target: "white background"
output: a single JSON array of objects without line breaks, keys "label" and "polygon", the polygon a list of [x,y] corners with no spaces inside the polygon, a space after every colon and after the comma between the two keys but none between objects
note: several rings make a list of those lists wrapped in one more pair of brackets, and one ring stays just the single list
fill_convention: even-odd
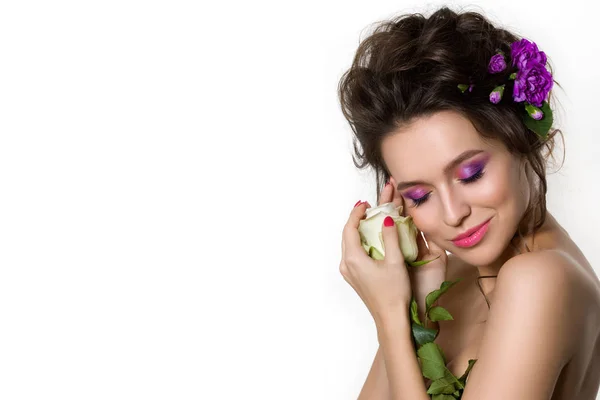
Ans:
[{"label": "white background", "polygon": [[[359,394],[377,347],[375,325],[360,299],[339,273],[341,230],[355,201],[376,201],[372,175],[355,170],[351,160],[351,134],[337,101],[337,85],[369,23],[406,12],[431,12],[438,3],[390,1],[242,1],[205,4],[193,1],[5,1],[0,7],[0,399],[354,399]],[[562,108],[555,113],[566,138],[566,161],[560,172],[549,177],[548,207],[597,269],[600,264],[597,233],[600,223],[598,177],[600,170],[597,67],[600,62],[596,14],[582,1],[489,1],[465,3],[520,35],[533,39],[547,53],[561,87],[554,90]]]}]

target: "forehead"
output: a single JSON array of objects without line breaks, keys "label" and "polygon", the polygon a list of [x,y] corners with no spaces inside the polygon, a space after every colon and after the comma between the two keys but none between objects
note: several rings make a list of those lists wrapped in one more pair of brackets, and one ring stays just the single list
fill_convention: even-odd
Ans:
[{"label": "forehead", "polygon": [[385,138],[382,143],[382,155],[393,177],[397,180],[405,180],[420,179],[440,173],[447,164],[466,150],[479,149],[490,152],[495,151],[489,141],[485,141],[469,120],[458,113],[451,111],[442,111],[426,117],[420,118],[409,125]]}]

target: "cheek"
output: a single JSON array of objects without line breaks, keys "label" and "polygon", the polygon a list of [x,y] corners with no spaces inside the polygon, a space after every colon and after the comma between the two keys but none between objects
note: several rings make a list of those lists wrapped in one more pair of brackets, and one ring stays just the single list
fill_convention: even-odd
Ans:
[{"label": "cheek", "polygon": [[481,205],[498,210],[506,218],[512,218],[521,214],[526,207],[529,200],[528,195],[527,188],[521,184],[519,175],[521,171],[517,168],[504,166],[506,167],[496,169],[483,179],[476,192],[477,198],[472,200]]},{"label": "cheek", "polygon": [[423,232],[430,237],[439,236],[437,231],[440,227],[439,218],[436,218],[434,213],[423,211],[418,211],[412,215],[413,221],[419,230]]},{"label": "cheek", "polygon": [[477,189],[477,201],[493,208],[500,208],[504,205],[514,202],[516,192],[518,189],[508,171],[501,171],[484,177]]}]

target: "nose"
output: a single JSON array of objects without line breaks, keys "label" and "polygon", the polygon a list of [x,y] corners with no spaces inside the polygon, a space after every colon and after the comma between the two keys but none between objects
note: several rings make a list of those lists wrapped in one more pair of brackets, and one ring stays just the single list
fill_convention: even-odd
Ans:
[{"label": "nose", "polygon": [[443,221],[449,226],[455,227],[460,226],[463,220],[470,215],[471,209],[465,198],[462,195],[455,192],[451,189],[443,189],[439,191],[443,209]]}]

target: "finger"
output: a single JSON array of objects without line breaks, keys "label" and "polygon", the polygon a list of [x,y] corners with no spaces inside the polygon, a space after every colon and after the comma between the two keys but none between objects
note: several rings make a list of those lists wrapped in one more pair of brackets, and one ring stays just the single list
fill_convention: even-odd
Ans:
[{"label": "finger", "polygon": [[385,253],[384,258],[384,262],[391,265],[396,264],[403,264],[404,258],[400,247],[398,230],[392,217],[388,216],[383,221],[382,232],[384,251]]},{"label": "finger", "polygon": [[388,181],[385,185],[380,194],[379,199],[378,206],[388,203],[392,202],[394,193],[392,185]]},{"label": "finger", "polygon": [[364,249],[362,246],[358,229],[360,222],[365,216],[366,209],[371,207],[367,201],[354,207],[350,214],[349,218],[343,230],[342,239],[343,257],[347,258],[352,256],[356,256],[358,251],[362,251],[364,254]]},{"label": "finger", "polygon": [[392,178],[391,177],[389,181],[390,183],[385,189],[389,191],[391,193],[389,202],[392,201],[395,207],[402,206],[402,211],[399,215],[406,216],[405,209],[404,200],[400,193],[396,188],[397,186],[396,181]]}]

